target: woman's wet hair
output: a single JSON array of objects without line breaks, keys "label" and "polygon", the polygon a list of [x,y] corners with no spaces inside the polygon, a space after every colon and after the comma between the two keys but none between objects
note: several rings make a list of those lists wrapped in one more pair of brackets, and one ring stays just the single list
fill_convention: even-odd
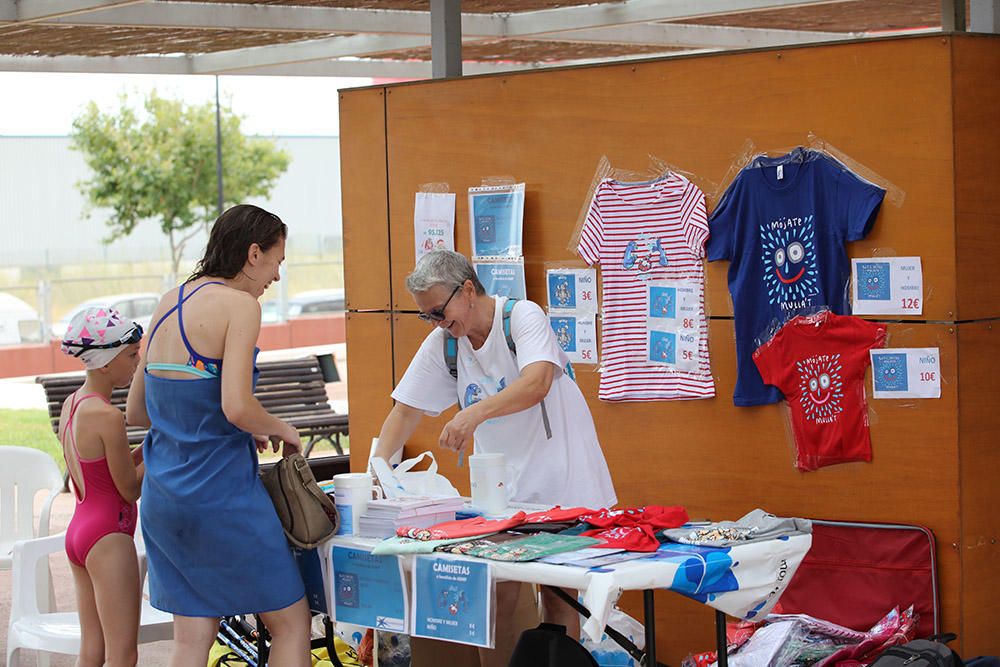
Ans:
[{"label": "woman's wet hair", "polygon": [[211,230],[204,256],[198,263],[195,270],[188,279],[189,282],[205,276],[225,278],[234,278],[240,273],[246,263],[248,250],[254,242],[265,252],[287,236],[287,227],[279,217],[257,206],[242,203],[229,208],[218,217]]}]

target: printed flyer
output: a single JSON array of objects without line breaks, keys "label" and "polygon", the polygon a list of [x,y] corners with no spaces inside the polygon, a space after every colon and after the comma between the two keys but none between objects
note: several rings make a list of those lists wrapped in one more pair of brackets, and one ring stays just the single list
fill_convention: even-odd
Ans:
[{"label": "printed flyer", "polygon": [[413,622],[412,635],[470,644],[491,649],[493,645],[491,610],[492,606],[492,587],[490,563],[483,561],[427,556],[417,556],[414,561],[412,614]]},{"label": "printed flyer", "polygon": [[526,299],[526,292],[523,259],[505,260],[498,258],[476,258],[473,262],[476,272],[488,295],[495,296],[504,296],[522,300]]},{"label": "printed flyer", "polygon": [[697,371],[699,364],[699,333],[701,322],[700,288],[696,283],[660,280],[648,283],[645,290],[646,298],[647,331],[646,344],[646,364],[660,365],[683,371]]},{"label": "printed flyer", "polygon": [[522,255],[522,232],[525,185],[522,183],[514,185],[469,187],[470,237],[472,241],[472,257],[500,256],[518,257]]},{"label": "printed flyer", "polygon": [[374,555],[367,551],[353,548],[334,546],[332,550],[332,580],[334,588],[335,618],[338,622],[350,623],[367,627],[395,632],[405,632],[407,627],[406,617],[407,601],[399,559],[395,555],[383,556]]},{"label": "printed flyer", "polygon": [[425,254],[433,250],[445,249],[454,251],[454,230],[456,195],[452,193],[417,192],[415,197],[414,220],[415,252],[417,262]]}]

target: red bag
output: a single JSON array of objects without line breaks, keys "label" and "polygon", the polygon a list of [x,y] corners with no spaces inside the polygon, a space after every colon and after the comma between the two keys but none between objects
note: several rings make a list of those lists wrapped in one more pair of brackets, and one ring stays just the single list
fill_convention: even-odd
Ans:
[{"label": "red bag", "polygon": [[861,631],[871,629],[885,614],[887,609],[913,607],[919,618],[916,636],[928,636],[939,632],[935,544],[932,533],[926,528],[910,525],[839,522],[814,520],[811,548],[781,598],[783,613],[804,613]]}]

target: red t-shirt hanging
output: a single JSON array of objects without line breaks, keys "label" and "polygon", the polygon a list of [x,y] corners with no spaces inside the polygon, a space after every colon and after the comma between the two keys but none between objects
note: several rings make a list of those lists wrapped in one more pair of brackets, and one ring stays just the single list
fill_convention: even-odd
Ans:
[{"label": "red t-shirt hanging", "polygon": [[809,471],[837,463],[871,460],[871,447],[864,387],[865,372],[870,362],[869,350],[885,346],[886,326],[849,316],[839,316],[827,311],[814,316],[793,318],[753,354],[753,358],[765,383],[778,387],[785,396],[790,408],[797,455],[795,465],[800,470]]}]

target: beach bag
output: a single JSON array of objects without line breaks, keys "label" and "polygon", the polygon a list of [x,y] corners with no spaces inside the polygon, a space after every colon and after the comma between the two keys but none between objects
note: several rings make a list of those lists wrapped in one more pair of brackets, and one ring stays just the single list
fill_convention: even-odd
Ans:
[{"label": "beach bag", "polygon": [[313,548],[338,531],[339,519],[334,503],[319,487],[306,459],[298,453],[280,459],[272,468],[260,473],[261,480],[271,498],[287,538],[295,546],[308,549]]},{"label": "beach bag", "polygon": [[509,662],[509,667],[599,667],[592,654],[577,641],[567,635],[565,626],[546,623],[542,623],[536,628],[524,631],[519,639]]},{"label": "beach bag", "polygon": [[[961,667],[965,664],[960,657],[943,642],[954,640],[956,635],[950,634],[937,635],[928,639],[918,639],[899,646],[890,647],[872,663],[870,667],[947,667]],[[943,641],[934,641],[939,638]]]}]

